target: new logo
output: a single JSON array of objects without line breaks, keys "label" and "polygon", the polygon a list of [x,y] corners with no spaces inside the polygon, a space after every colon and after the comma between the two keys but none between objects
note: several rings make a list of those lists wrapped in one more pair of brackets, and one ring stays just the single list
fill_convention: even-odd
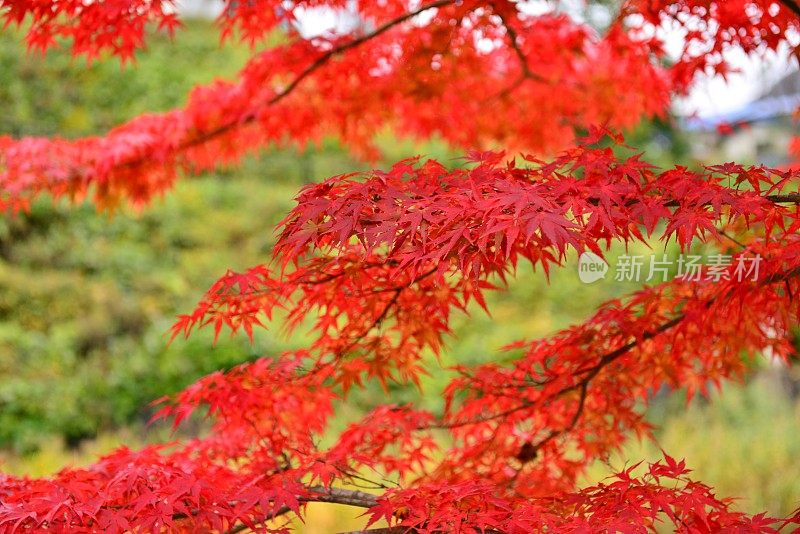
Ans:
[{"label": "new logo", "polygon": [[586,251],[580,255],[578,269],[578,273],[580,281],[586,284],[590,284],[605,277],[609,269],[608,264],[599,256],[591,252]]}]

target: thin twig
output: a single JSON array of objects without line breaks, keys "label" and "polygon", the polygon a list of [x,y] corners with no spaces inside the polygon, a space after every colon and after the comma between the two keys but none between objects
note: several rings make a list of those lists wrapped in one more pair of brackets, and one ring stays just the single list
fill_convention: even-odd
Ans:
[{"label": "thin twig", "polygon": [[[578,389],[582,390],[608,365],[625,355],[645,341],[649,340],[675,327],[685,320],[685,314],[681,313],[652,330],[645,333],[639,338],[603,355],[594,365],[577,371],[573,374],[580,375],[585,375],[581,380],[552,394],[539,402],[562,396]],[[533,404],[528,401],[524,401],[517,406],[498,413],[483,416],[464,421],[448,423],[436,423],[419,428],[416,430],[426,430],[435,428],[444,429],[449,429],[501,419],[519,411],[530,408]],[[759,285],[766,286],[778,282],[787,281],[800,275],[800,267],[781,273],[774,273],[761,281]],[[570,425],[574,427],[581,415],[582,409],[577,412]],[[710,307],[718,298],[714,297],[705,303],[705,307]],[[585,399],[581,398],[578,404],[583,404]],[[557,433],[562,434],[563,430]]]},{"label": "thin twig", "polygon": [[[289,84],[270,98],[263,107],[274,105],[286,97],[309,76],[333,58],[379,36],[393,28],[429,10],[446,6],[455,3],[456,0],[436,0],[388,21],[372,31],[352,40],[334,47],[323,54],[299,73]],[[177,146],[177,150],[183,150],[206,142],[233,129],[253,122],[258,118],[261,107],[259,106],[245,115],[182,143]],[[142,156],[117,165],[121,167],[133,167],[147,160],[147,156]]]}]

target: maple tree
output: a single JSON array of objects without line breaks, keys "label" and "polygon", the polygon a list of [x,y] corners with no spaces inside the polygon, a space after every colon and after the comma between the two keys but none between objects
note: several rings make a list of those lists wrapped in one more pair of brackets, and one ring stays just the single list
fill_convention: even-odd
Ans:
[{"label": "maple tree", "polygon": [[[743,514],[691,477],[685,463],[668,456],[650,465],[635,465],[592,487],[579,486],[589,464],[618,450],[629,436],[650,434],[645,412],[653,392],[664,386],[700,394],[723,381],[744,377],[751,359],[764,352],[787,360],[791,354],[790,333],[800,314],[800,216],[797,172],[734,164],[663,170],[612,149],[624,141],[613,132],[666,112],[672,96],[685,93],[701,73],[728,73],[724,51],[735,46],[750,54],[789,49],[800,26],[800,6],[791,1],[626,0],[602,35],[554,7],[538,15],[509,0],[465,0],[350,2],[343,0],[229,0],[218,20],[223,37],[259,43],[282,27],[286,34],[280,44],[256,53],[235,82],[217,82],[194,89],[184,109],[138,117],[100,137],[77,139],[0,137],[0,203],[9,213],[26,209],[38,195],[91,200],[108,210],[123,202],[141,205],[169,189],[178,176],[229,163],[268,144],[302,146],[332,135],[362,158],[376,158],[375,135],[384,129],[422,140],[436,135],[467,153],[462,166],[413,157],[380,171],[338,176],[305,187],[282,224],[272,260],[242,273],[227,272],[174,327],[173,337],[204,327],[253,335],[283,309],[290,329],[312,320],[313,338],[305,349],[274,355],[205,377],[175,396],[158,400],[159,416],[176,424],[204,409],[213,424],[208,436],[139,450],[120,449],[85,468],[69,468],[48,479],[1,476],[0,527],[4,532],[285,531],[311,501],[364,507],[366,530],[385,519],[393,532],[643,532],[665,524],[684,532],[776,532],[800,524],[800,514],[787,518]],[[541,340],[522,341],[506,347],[514,362],[461,366],[446,389],[443,414],[392,404],[379,405],[324,446],[334,409],[369,381],[415,383],[445,348],[453,313],[464,313],[472,299],[486,309],[486,296],[514,275],[521,259],[547,274],[574,252],[604,253],[612,243],[646,242],[675,240],[685,252],[696,242],[710,242],[734,259],[714,280],[677,278],[604,304],[586,321]],[[2,0],[0,14],[7,24],[26,23],[28,45],[43,50],[65,41],[76,55],[133,57],[151,24],[170,32],[179,26],[172,4],[165,1]],[[355,9],[361,24],[347,31],[306,38],[294,25],[310,8]],[[686,45],[677,59],[666,58],[663,24],[684,29]],[[755,255],[762,259],[758,276],[733,276]]]}]

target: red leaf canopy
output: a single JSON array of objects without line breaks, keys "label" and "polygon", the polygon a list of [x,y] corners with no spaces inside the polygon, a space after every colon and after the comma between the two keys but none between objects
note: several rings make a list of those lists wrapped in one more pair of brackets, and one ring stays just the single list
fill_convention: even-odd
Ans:
[{"label": "red leaf canopy", "polygon": [[[402,532],[648,532],[667,525],[681,532],[776,532],[800,521],[739,513],[673,458],[631,467],[596,486],[580,487],[588,465],[619,449],[627,437],[651,432],[643,414],[654,391],[664,387],[702,394],[712,385],[744,376],[748,359],[765,351],[785,360],[791,354],[790,331],[798,322],[800,251],[797,172],[729,164],[697,169],[657,169],[638,156],[622,157],[621,138],[609,132],[665,112],[672,96],[687,91],[700,72],[728,72],[722,51],[736,46],[753,55],[792,46],[800,9],[793,1],[626,1],[602,33],[557,9],[533,15],[520,2],[500,1],[381,2],[234,0],[226,3],[218,23],[223,37],[258,42],[280,28],[288,28],[282,44],[256,53],[237,80],[195,88],[183,109],[135,118],[103,136],[83,139],[0,138],[0,201],[7,210],[21,210],[40,194],[92,199],[104,209],[125,201],[140,205],[169,189],[179,174],[202,171],[269,144],[304,145],[332,135],[363,157],[376,158],[375,134],[386,129],[422,140],[436,135],[469,155],[459,166],[418,158],[399,162],[386,171],[338,176],[304,188],[282,224],[272,260],[242,273],[227,272],[173,328],[174,337],[206,326],[254,335],[254,328],[268,326],[277,308],[285,309],[291,329],[310,319],[313,333],[306,349],[272,356],[203,378],[173,398],[159,400],[160,414],[178,425],[198,409],[206,411],[213,428],[205,438],[134,451],[122,448],[85,469],[67,469],[46,480],[4,476],[0,488],[0,530],[65,532],[286,531],[285,517],[303,516],[308,502],[342,503],[367,509],[366,528],[383,518]],[[444,351],[453,313],[463,313],[472,299],[487,308],[486,295],[513,276],[521,259],[548,274],[573,254],[589,251],[602,256],[611,244],[675,240],[685,252],[696,242],[711,242],[732,259],[715,280],[676,278],[602,305],[588,320],[544,339],[519,341],[508,348],[511,363],[462,366],[446,390],[444,413],[433,413],[408,405],[382,404],[332,437],[330,417],[352,390],[371,382],[418,382],[434,355]],[[29,46],[46,49],[63,37],[76,55],[111,53],[127,60],[143,43],[148,23],[172,30],[178,23],[170,3],[134,0],[93,2],[10,0],[0,4],[0,16],[9,24],[25,21]],[[319,7],[352,9],[360,23],[350,31],[306,38],[294,27],[304,11]],[[684,28],[687,44],[677,60],[666,62],[663,24]],[[761,259],[758,277],[735,277],[737,267],[754,255]],[[350,489],[367,483],[373,492]],[[579,129],[591,134],[576,142]]]}]

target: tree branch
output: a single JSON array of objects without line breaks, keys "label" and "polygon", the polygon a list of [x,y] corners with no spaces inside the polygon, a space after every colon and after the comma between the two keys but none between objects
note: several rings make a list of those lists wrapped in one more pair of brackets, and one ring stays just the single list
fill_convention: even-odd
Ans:
[{"label": "tree branch", "polygon": [[[614,350],[607,353],[600,357],[596,364],[576,371],[574,375],[585,375],[583,378],[571,385],[566,387],[539,401],[556,398],[576,390],[580,390],[579,405],[568,426],[558,430],[554,430],[533,447],[537,448],[554,438],[572,429],[578,422],[582,414],[587,389],[590,382],[608,365],[627,354],[642,342],[649,340],[675,327],[685,320],[685,315],[680,313],[653,330],[646,332],[640,337],[625,344]],[[449,423],[435,423],[417,430],[425,430],[434,428],[443,429],[449,429],[501,419],[519,411],[533,407],[532,403],[525,401],[516,406],[498,413],[478,417],[468,420]],[[774,283],[785,282],[800,275],[800,267],[788,271],[771,275],[760,282],[763,287]],[[704,306],[708,307],[717,300],[716,296],[706,302]]]},{"label": "tree branch", "polygon": [[796,16],[800,17],[800,4],[793,0],[780,0],[781,5],[782,4],[795,14]]},{"label": "tree branch", "polygon": [[326,489],[321,486],[316,486],[309,489],[313,493],[318,493],[317,496],[299,498],[303,502],[317,502],[339,504],[364,508],[371,508],[377,504],[377,496],[373,494],[361,491],[344,489],[345,488],[334,488]]},{"label": "tree branch", "polygon": [[[284,88],[271,97],[266,103],[264,107],[274,105],[286,97],[309,76],[329,61],[334,57],[354,48],[388,31],[394,27],[432,9],[438,8],[453,4],[457,0],[436,0],[388,21],[378,27],[372,31],[352,40],[334,47],[320,56],[303,70]],[[204,143],[233,129],[253,122],[257,119],[260,108],[256,108],[244,116],[213,129],[178,145],[177,150],[183,150]],[[140,157],[120,164],[121,167],[133,167],[145,161],[146,157]]]},{"label": "tree branch", "polygon": [[530,68],[527,57],[519,46],[518,35],[514,29],[510,26],[504,17],[500,13],[495,12],[505,29],[510,42],[511,46],[518,58],[522,69],[524,78],[541,81],[545,80],[541,76],[533,72]]},{"label": "tree branch", "polygon": [[[376,505],[378,497],[373,494],[355,490],[351,490],[343,488],[326,488],[322,486],[315,486],[307,489],[310,495],[298,496],[298,501],[304,503],[315,502],[346,505],[355,507],[366,508],[370,508]],[[289,507],[283,506],[272,513],[262,518],[261,523],[271,520],[286,514],[292,511]],[[243,531],[249,528],[246,524],[239,524],[228,530],[226,534],[235,534]]]},{"label": "tree branch", "polygon": [[[584,378],[577,382],[554,393],[549,398],[557,397],[575,390],[581,390],[607,365],[628,353],[642,341],[649,340],[679,324],[686,317],[681,314],[664,323],[654,330],[643,334],[640,340],[635,340],[601,356],[597,364],[589,368],[579,370],[574,374],[587,374]],[[449,429],[486,422],[502,418],[532,406],[529,402],[525,401],[519,405],[501,412],[458,422],[433,424],[424,429],[432,428]],[[573,419],[572,427],[576,423],[582,411],[582,407]],[[583,394],[579,404],[583,404]],[[544,439],[549,442],[549,436]]]},{"label": "tree branch", "polygon": [[[773,194],[761,196],[761,198],[775,204],[800,204],[800,193],[788,193],[786,194]],[[680,207],[683,203],[679,200],[669,200],[662,205],[665,207]],[[636,204],[640,201],[637,199],[630,199],[622,204],[623,206],[628,207]],[[591,204],[595,206],[600,205],[600,199],[596,198],[590,198],[586,200]],[[704,204],[704,206],[712,206],[711,201]]]},{"label": "tree branch", "polygon": [[[419,532],[419,530],[411,527],[395,526],[396,527],[373,528],[361,530],[337,533],[340,534],[415,534]],[[475,533],[488,534],[501,534],[501,532],[493,529],[483,529],[479,527],[472,527]]]},{"label": "tree branch", "polygon": [[[796,204],[800,203],[800,193],[790,193],[786,194],[777,194],[765,195],[760,198],[762,198],[776,204],[785,203],[792,204],[792,203]],[[664,205],[667,207],[679,207],[682,203],[678,200],[671,200]],[[711,205],[710,203],[705,205]]]}]

